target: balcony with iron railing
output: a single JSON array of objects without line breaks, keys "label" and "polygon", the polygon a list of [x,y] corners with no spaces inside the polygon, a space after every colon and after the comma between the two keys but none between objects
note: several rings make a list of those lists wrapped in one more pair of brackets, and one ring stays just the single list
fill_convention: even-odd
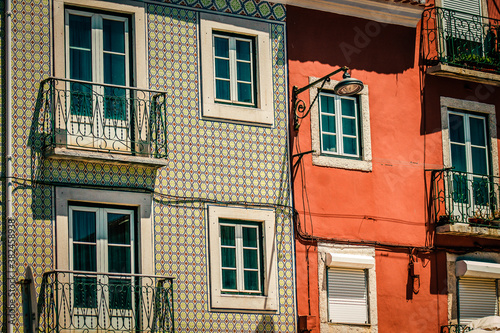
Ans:
[{"label": "balcony with iron railing", "polygon": [[433,207],[434,222],[436,223],[436,232],[445,234],[468,235],[491,238],[500,238],[500,208],[499,204],[500,192],[500,181],[499,177],[462,172],[451,169],[432,170],[431,203]]},{"label": "balcony with iron railing", "polygon": [[50,78],[41,82],[39,100],[37,104],[38,126],[43,142],[44,156],[51,158],[81,159],[107,161],[113,163],[139,163],[156,167],[166,165],[167,148],[166,139],[166,93],[158,91],[66,79]]},{"label": "balcony with iron railing", "polygon": [[100,331],[113,332],[174,332],[173,291],[173,278],[132,274],[95,273],[71,271],[53,271],[44,273],[38,301],[37,320],[35,326],[39,332],[59,332],[63,331],[80,332]]},{"label": "balcony with iron railing", "polygon": [[422,17],[422,59],[426,65],[430,66],[427,71],[428,73],[442,76],[459,78],[484,83],[500,85],[500,21],[494,18],[475,15],[438,7],[425,10]]}]

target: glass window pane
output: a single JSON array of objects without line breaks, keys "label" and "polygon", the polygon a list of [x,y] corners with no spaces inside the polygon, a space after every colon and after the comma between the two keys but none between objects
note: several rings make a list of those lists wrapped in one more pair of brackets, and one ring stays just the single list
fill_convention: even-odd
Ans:
[{"label": "glass window pane", "polygon": [[230,81],[216,80],[216,98],[222,100],[226,100],[230,101],[231,100],[230,93]]},{"label": "glass window pane", "polygon": [[465,143],[465,137],[463,119],[464,117],[459,115],[453,114],[449,114],[449,126],[450,140],[453,142],[461,143]]},{"label": "glass window pane", "polygon": [[242,228],[243,236],[243,246],[246,247],[257,247],[257,228],[252,228],[244,227]]},{"label": "glass window pane", "polygon": [[324,134],[322,135],[323,151],[332,152],[337,152],[337,146],[336,139],[336,135],[330,135]]},{"label": "glass window pane", "polygon": [[108,119],[123,120],[127,120],[127,104],[126,89],[122,89],[109,87],[105,87],[104,90],[104,116]]},{"label": "glass window pane", "polygon": [[472,172],[475,174],[486,175],[488,174],[487,157],[487,150],[484,148],[479,148],[473,147],[471,148],[472,154],[472,163],[473,167]]},{"label": "glass window pane", "polygon": [[466,155],[465,146],[463,145],[451,144],[451,151],[452,167],[453,165],[455,171],[467,172]]},{"label": "glass window pane", "polygon": [[92,81],[92,65],[91,67],[92,59],[92,55],[90,49],[89,51],[76,49],[70,49],[70,77],[71,79],[87,81]]},{"label": "glass window pane", "polygon": [[132,309],[132,284],[131,280],[127,279],[115,279],[109,278],[109,303],[111,309]]},{"label": "glass window pane", "polygon": [[237,88],[238,86],[238,101],[240,102],[247,103],[251,103],[252,101],[252,84],[238,83]]},{"label": "glass window pane", "polygon": [[244,286],[245,290],[252,291],[258,291],[259,289],[258,271],[245,271],[244,274]]},{"label": "glass window pane", "polygon": [[220,227],[221,241],[221,245],[231,246],[235,246],[235,227],[233,226],[221,225]]},{"label": "glass window pane", "polygon": [[320,95],[320,106],[321,110],[319,110],[323,113],[328,113],[335,114],[334,99],[333,97],[324,95]]},{"label": "glass window pane", "polygon": [[105,53],[103,54],[104,66],[103,70],[104,72],[104,83],[108,84],[121,85],[126,85],[126,79],[125,75],[126,71],[125,66],[125,56],[123,55]]},{"label": "glass window pane", "polygon": [[357,155],[357,140],[354,138],[343,137],[343,144],[344,152],[342,153],[352,155]]},{"label": "glass window pane", "polygon": [[349,99],[341,98],[341,105],[342,115],[355,117],[355,100]]},{"label": "glass window pane", "polygon": [[108,271],[115,273],[132,273],[131,268],[131,260],[130,254],[131,247],[115,246],[108,246]]},{"label": "glass window pane", "polygon": [[230,72],[229,65],[229,61],[224,59],[215,59],[215,74],[216,78],[220,78],[229,79]]},{"label": "glass window pane", "polygon": [[84,244],[77,244],[73,243],[73,269],[79,271],[87,271],[96,272],[97,264],[96,249],[96,245]]},{"label": "glass window pane", "polygon": [[238,60],[243,60],[250,61],[251,59],[251,43],[248,41],[236,40],[236,56]]},{"label": "glass window pane", "polygon": [[236,249],[234,248],[221,248],[221,263],[222,267],[227,268],[236,268]]},{"label": "glass window pane", "polygon": [[490,200],[489,199],[489,179],[486,177],[473,177],[473,192],[474,204],[477,205],[481,205],[483,206],[488,204]]},{"label": "glass window pane", "polygon": [[130,244],[131,240],[130,229],[131,231],[131,227],[130,214],[107,213],[108,221],[108,244]]},{"label": "glass window pane", "polygon": [[71,83],[70,86],[71,93],[70,110],[72,115],[87,116],[91,116],[93,112],[93,98],[92,87],[91,85],[75,83]]},{"label": "glass window pane", "polygon": [[469,118],[470,122],[471,144],[473,145],[485,147],[486,146],[485,137],[485,119],[475,118],[476,117],[471,117]]},{"label": "glass window pane", "polygon": [[467,177],[463,175],[454,174],[453,177],[453,194],[452,196],[454,201],[460,203],[468,203],[468,184]]},{"label": "glass window pane", "polygon": [[342,118],[342,128],[343,134],[347,135],[351,135],[356,136],[356,130],[357,128],[356,119],[350,118]]},{"label": "glass window pane", "polygon": [[73,210],[73,241],[82,242],[96,242],[96,212],[81,211]]},{"label": "glass window pane", "polygon": [[335,133],[336,133],[336,129],[335,116],[325,115],[321,115],[321,122],[322,132]]},{"label": "glass window pane", "polygon": [[121,53],[125,53],[125,22],[103,19],[103,45],[104,51],[109,51]]},{"label": "glass window pane", "polygon": [[70,14],[69,17],[69,46],[72,47],[84,48],[90,50],[91,48],[91,17],[87,16],[81,16]]},{"label": "glass window pane", "polygon": [[242,81],[251,82],[251,65],[250,63],[238,62],[237,65],[237,80]]},{"label": "glass window pane", "polygon": [[89,277],[76,276],[74,279],[74,308],[97,308],[97,277]]},{"label": "glass window pane", "polygon": [[249,249],[245,249],[243,250],[244,264],[244,268],[258,269],[258,252],[257,250]]},{"label": "glass window pane", "polygon": [[229,270],[223,269],[222,272],[222,288],[225,289],[229,289],[236,290],[236,271],[234,270]]},{"label": "glass window pane", "polygon": [[229,58],[229,39],[225,38],[218,37],[214,37],[214,52],[216,57],[220,57]]}]

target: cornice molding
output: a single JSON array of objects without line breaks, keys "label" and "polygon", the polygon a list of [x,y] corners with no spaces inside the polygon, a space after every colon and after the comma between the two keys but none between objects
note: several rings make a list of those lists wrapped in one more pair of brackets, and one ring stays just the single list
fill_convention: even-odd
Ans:
[{"label": "cornice molding", "polygon": [[395,0],[388,1],[388,0],[381,1],[373,0],[281,0],[281,2],[287,5],[291,5],[345,15],[371,20],[383,23],[392,24],[409,27],[416,27],[421,17],[421,14],[425,7],[422,5],[420,0],[408,2],[395,2]]}]

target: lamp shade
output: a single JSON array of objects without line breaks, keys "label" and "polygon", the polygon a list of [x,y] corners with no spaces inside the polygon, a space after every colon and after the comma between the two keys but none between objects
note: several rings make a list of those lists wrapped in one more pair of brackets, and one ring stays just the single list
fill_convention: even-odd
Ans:
[{"label": "lamp shade", "polygon": [[363,90],[364,86],[362,81],[359,80],[354,78],[346,77],[348,78],[345,78],[336,85],[334,89],[334,93],[338,95],[345,96],[355,95],[356,94]]}]

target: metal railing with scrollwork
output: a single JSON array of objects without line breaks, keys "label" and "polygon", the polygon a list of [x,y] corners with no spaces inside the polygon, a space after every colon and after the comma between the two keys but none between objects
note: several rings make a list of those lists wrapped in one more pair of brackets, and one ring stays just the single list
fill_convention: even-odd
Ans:
[{"label": "metal railing with scrollwork", "polygon": [[53,271],[44,273],[38,301],[38,318],[37,323],[39,332],[58,332],[66,330],[86,331],[101,330],[115,332],[174,332],[173,303],[173,278],[135,274],[96,273],[72,271]]},{"label": "metal railing with scrollwork", "polygon": [[467,325],[460,325],[454,324],[456,325],[449,325],[441,326],[441,333],[465,333],[471,331],[471,327],[470,329]]},{"label": "metal railing with scrollwork", "polygon": [[438,224],[459,223],[465,223],[481,225],[492,227],[500,227],[500,212],[499,201],[500,181],[498,177],[486,175],[481,175],[464,172],[456,171],[452,169],[444,169],[432,171],[432,204],[434,208],[435,219]]},{"label": "metal railing with scrollwork", "polygon": [[434,65],[440,63],[470,69],[495,72],[500,73],[500,20],[492,18],[475,15],[438,7],[425,10],[422,17],[422,56],[424,61],[429,65]]},{"label": "metal railing with scrollwork", "polygon": [[43,133],[45,147],[60,147],[129,154],[157,158],[166,157],[166,93],[164,92],[90,82],[56,78],[49,78],[41,82],[41,100],[38,104],[39,126]]}]

